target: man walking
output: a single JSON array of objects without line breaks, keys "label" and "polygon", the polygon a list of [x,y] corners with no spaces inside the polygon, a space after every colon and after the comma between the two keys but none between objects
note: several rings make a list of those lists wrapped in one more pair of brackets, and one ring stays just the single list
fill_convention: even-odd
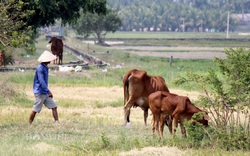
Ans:
[{"label": "man walking", "polygon": [[37,67],[36,69],[33,86],[33,90],[35,97],[35,101],[33,107],[33,109],[30,115],[29,121],[30,125],[31,125],[35,117],[36,113],[40,113],[41,110],[43,105],[44,104],[47,108],[52,109],[52,114],[56,123],[59,123],[57,109],[57,105],[54,101],[53,99],[53,95],[49,89],[48,88],[48,72],[49,72],[48,68],[48,64],[52,61],[56,59],[56,56],[52,54],[52,53],[48,51],[44,51],[38,59],[39,62],[41,62]]}]

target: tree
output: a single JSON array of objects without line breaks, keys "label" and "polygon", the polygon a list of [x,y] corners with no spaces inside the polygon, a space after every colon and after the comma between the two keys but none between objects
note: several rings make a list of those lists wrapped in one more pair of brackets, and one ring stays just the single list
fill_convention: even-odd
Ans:
[{"label": "tree", "polygon": [[23,8],[28,4],[21,1],[17,2],[14,0],[7,0],[9,1],[4,1],[0,3],[0,47],[12,46],[14,47],[23,46],[27,45],[27,40],[31,39],[27,36],[27,32],[32,29],[21,19],[30,15],[34,12],[27,10],[23,10]]},{"label": "tree", "polygon": [[88,11],[99,14],[107,12],[106,11],[106,0],[53,0],[22,0],[30,4],[25,6],[24,10],[35,10],[34,14],[23,19],[23,20],[28,23],[26,24],[31,26],[35,29],[42,26],[48,26],[52,24],[54,24],[56,19],[61,19],[63,23],[63,24],[70,23],[80,17],[80,10],[84,11],[84,12]]},{"label": "tree", "polygon": [[85,12],[88,11],[99,14],[106,12],[106,0],[50,0],[0,0],[0,50],[5,52],[5,54],[11,57],[13,52],[13,48],[20,47],[24,48],[30,53],[34,52],[35,48],[35,40],[36,32],[37,28],[54,24],[57,19],[61,19],[63,24],[69,23],[75,21],[80,15],[79,11],[81,10]]},{"label": "tree", "polygon": [[[35,30],[40,27],[44,26],[48,26],[55,23],[56,19],[61,19],[64,24],[71,22],[77,19],[80,15],[79,12],[81,8],[84,12],[88,11],[99,14],[106,12],[106,0],[73,0],[69,1],[65,0],[50,0],[52,1],[44,0],[35,0],[37,1],[31,0],[0,0],[0,13],[1,21],[0,25],[1,35],[1,45],[4,46],[10,45],[8,46],[18,45],[22,46],[25,44],[22,44],[20,38],[24,38],[28,35],[24,33],[28,30]],[[18,39],[14,40],[11,39],[18,37]],[[21,35],[26,35],[25,37]]]},{"label": "tree", "polygon": [[93,13],[89,12],[83,13],[82,14],[78,21],[74,24],[72,26],[79,35],[83,35],[86,37],[93,35],[97,40],[97,44],[102,45],[106,45],[105,42],[105,35],[109,32],[110,32],[114,33],[121,25],[121,21],[117,14],[112,10],[108,9],[106,13],[107,14],[102,14],[98,15],[97,13]]},{"label": "tree", "polygon": [[[35,42],[30,42],[32,34],[32,30],[30,25],[29,27],[22,19],[33,14],[33,11],[27,10],[23,10],[23,8],[28,4],[21,1],[9,0],[5,1],[1,1],[0,6],[0,51],[4,52],[5,56],[4,65],[6,65],[10,63],[13,64],[14,62],[13,55],[14,51],[13,48],[22,47],[26,47]],[[34,43],[33,46],[28,46],[30,47],[25,49],[28,51],[34,51]]]},{"label": "tree", "polygon": [[27,40],[29,40],[31,34],[26,34],[31,30],[35,31],[39,27],[44,26],[48,26],[55,23],[55,19],[61,19],[63,23],[71,22],[77,19],[80,15],[79,12],[81,8],[83,12],[84,11],[88,11],[99,14],[106,12],[106,0],[73,0],[69,1],[65,0],[56,0],[58,1],[52,0],[51,1],[45,0],[36,0],[38,1],[30,0],[25,0],[21,1],[17,0],[1,0],[0,7],[0,40],[0,47],[11,46],[27,46]]}]

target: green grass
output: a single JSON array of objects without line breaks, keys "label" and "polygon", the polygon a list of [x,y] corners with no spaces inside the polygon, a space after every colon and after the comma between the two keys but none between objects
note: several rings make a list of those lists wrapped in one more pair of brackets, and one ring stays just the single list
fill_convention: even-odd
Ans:
[{"label": "green grass", "polygon": [[[149,75],[161,75],[166,81],[170,88],[180,87],[175,85],[171,82],[181,75],[188,71],[194,71],[202,73],[206,72],[208,68],[216,69],[216,66],[213,60],[200,60],[174,59],[172,66],[169,66],[169,58],[149,57],[142,57],[134,56],[126,59],[123,69],[114,69],[111,67],[107,67],[108,72],[102,72],[102,69],[98,68],[94,68],[86,71],[88,72],[88,76],[84,73],[62,73],[58,72],[50,71],[50,76],[49,83],[55,85],[66,86],[64,87],[71,86],[88,86],[93,87],[100,86],[104,86],[108,87],[113,86],[122,86],[122,78],[125,73],[129,70],[135,68],[147,71]],[[33,82],[34,71],[28,70],[22,73],[18,72],[2,73],[2,75],[8,75],[10,81],[15,84],[32,84]],[[194,90],[197,88],[190,88]]]},{"label": "green grass", "polygon": [[[107,38],[131,38],[129,39],[136,38],[160,38],[166,38],[168,39],[173,38],[177,39],[175,38],[226,38],[226,33],[205,33],[185,32],[183,33],[177,32],[123,32],[117,31],[119,32],[112,33],[108,33],[106,37]],[[230,38],[250,38],[250,36],[242,36],[236,33],[230,33]]]},{"label": "green grass", "polygon": [[131,49],[127,49],[126,51],[141,52],[162,52],[166,53],[169,52],[223,52],[223,50],[185,50],[185,48],[182,49],[184,50],[145,50]]},{"label": "green grass", "polygon": [[136,46],[163,46],[174,47],[178,46],[191,47],[229,47],[248,47],[249,41],[245,41],[225,40],[186,40],[170,40],[172,39],[166,40],[165,39],[159,40],[148,39],[146,40],[135,40],[131,39],[129,40],[125,40],[124,43],[125,45]]}]

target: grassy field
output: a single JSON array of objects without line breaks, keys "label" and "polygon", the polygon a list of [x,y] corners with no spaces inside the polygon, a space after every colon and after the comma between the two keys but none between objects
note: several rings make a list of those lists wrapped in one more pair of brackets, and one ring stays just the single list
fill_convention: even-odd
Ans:
[{"label": "grassy field", "polygon": [[[50,71],[49,88],[53,92],[55,101],[59,105],[58,109],[60,124],[54,124],[51,112],[44,106],[41,113],[37,115],[33,125],[29,127],[28,120],[32,108],[34,97],[33,98],[32,87],[34,71],[27,71],[21,72],[17,71],[0,73],[0,133],[1,137],[0,142],[0,155],[6,156],[33,155],[39,156],[48,155],[63,155],[67,156],[82,155],[104,155],[106,156],[115,155],[200,155],[204,156],[217,155],[237,155],[235,156],[250,155],[249,151],[234,150],[230,151],[216,148],[216,141],[212,147],[204,147],[200,149],[191,148],[190,143],[183,141],[180,136],[180,132],[177,133],[178,137],[174,138],[168,134],[167,127],[164,132],[164,139],[160,140],[156,137],[152,138],[150,124],[152,116],[149,116],[148,125],[144,127],[143,118],[143,113],[140,108],[132,109],[131,116],[131,121],[132,125],[129,127],[123,127],[123,100],[122,77],[127,71],[133,68],[144,69],[151,75],[161,75],[166,81],[170,90],[175,93],[189,96],[194,102],[200,94],[198,89],[195,84],[188,86],[177,86],[172,82],[187,71],[194,71],[205,74],[208,68],[217,70],[213,60],[189,60],[175,59],[173,65],[169,66],[169,59],[158,57],[141,57],[133,55],[118,49],[109,49],[109,53],[105,53],[107,48],[91,45],[91,51],[87,48],[87,44],[73,38],[66,38],[64,43],[80,49],[108,62],[107,72],[101,71],[105,68],[99,68],[90,65],[90,69],[78,73]],[[23,63],[18,65],[35,67],[38,63],[36,60],[42,51],[46,49],[47,42],[43,36],[37,40],[37,53],[29,58],[22,58]],[[65,50],[64,62],[68,62],[77,58],[69,52]],[[121,64],[121,69],[115,67]],[[95,49],[95,53],[91,52]]]},{"label": "grassy field", "polygon": [[[106,37],[107,38],[127,38],[131,39],[134,38],[138,38],[149,39],[147,38],[169,39],[188,38],[216,38],[220,39],[221,38],[225,38],[226,40],[226,33],[210,33],[202,32],[204,33],[184,32],[179,33],[171,32],[119,32],[119,31],[115,33],[108,33]],[[248,35],[241,35],[237,33],[230,33],[229,38],[248,38],[249,40],[250,36]]]},{"label": "grassy field", "polygon": [[182,33],[168,32],[117,32],[115,33],[108,33],[106,36],[106,40],[116,40],[123,41],[124,45],[143,46],[163,46],[174,47],[178,46],[201,47],[249,47],[249,45],[250,35],[241,35],[238,33],[230,33],[228,40],[226,37],[226,33],[204,33],[206,32],[200,33],[186,32]]}]

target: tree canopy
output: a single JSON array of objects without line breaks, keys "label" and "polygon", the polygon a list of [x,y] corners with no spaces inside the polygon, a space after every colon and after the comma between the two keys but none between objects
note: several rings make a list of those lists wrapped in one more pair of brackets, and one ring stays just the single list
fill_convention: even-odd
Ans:
[{"label": "tree canopy", "polygon": [[81,10],[85,12],[88,11],[99,14],[101,13],[105,13],[106,11],[106,0],[54,0],[23,0],[29,4],[30,5],[27,5],[22,9],[27,10],[35,10],[35,11],[32,15],[27,17],[28,18],[24,18],[24,20],[27,24],[28,25],[33,26],[33,28],[35,28],[43,26],[49,26],[50,24],[54,24],[56,19],[61,19],[63,23],[63,24],[68,23],[70,23],[75,20],[80,16],[80,12]]},{"label": "tree canopy", "polygon": [[81,16],[78,21],[74,24],[72,26],[79,35],[83,35],[86,37],[90,36],[88,35],[93,35],[96,39],[97,40],[97,44],[102,45],[106,45],[105,42],[105,35],[109,32],[110,32],[114,33],[121,25],[121,21],[116,12],[112,10],[108,9],[106,13],[107,14],[103,14],[99,15],[96,13],[86,12],[88,13],[82,13]]}]

